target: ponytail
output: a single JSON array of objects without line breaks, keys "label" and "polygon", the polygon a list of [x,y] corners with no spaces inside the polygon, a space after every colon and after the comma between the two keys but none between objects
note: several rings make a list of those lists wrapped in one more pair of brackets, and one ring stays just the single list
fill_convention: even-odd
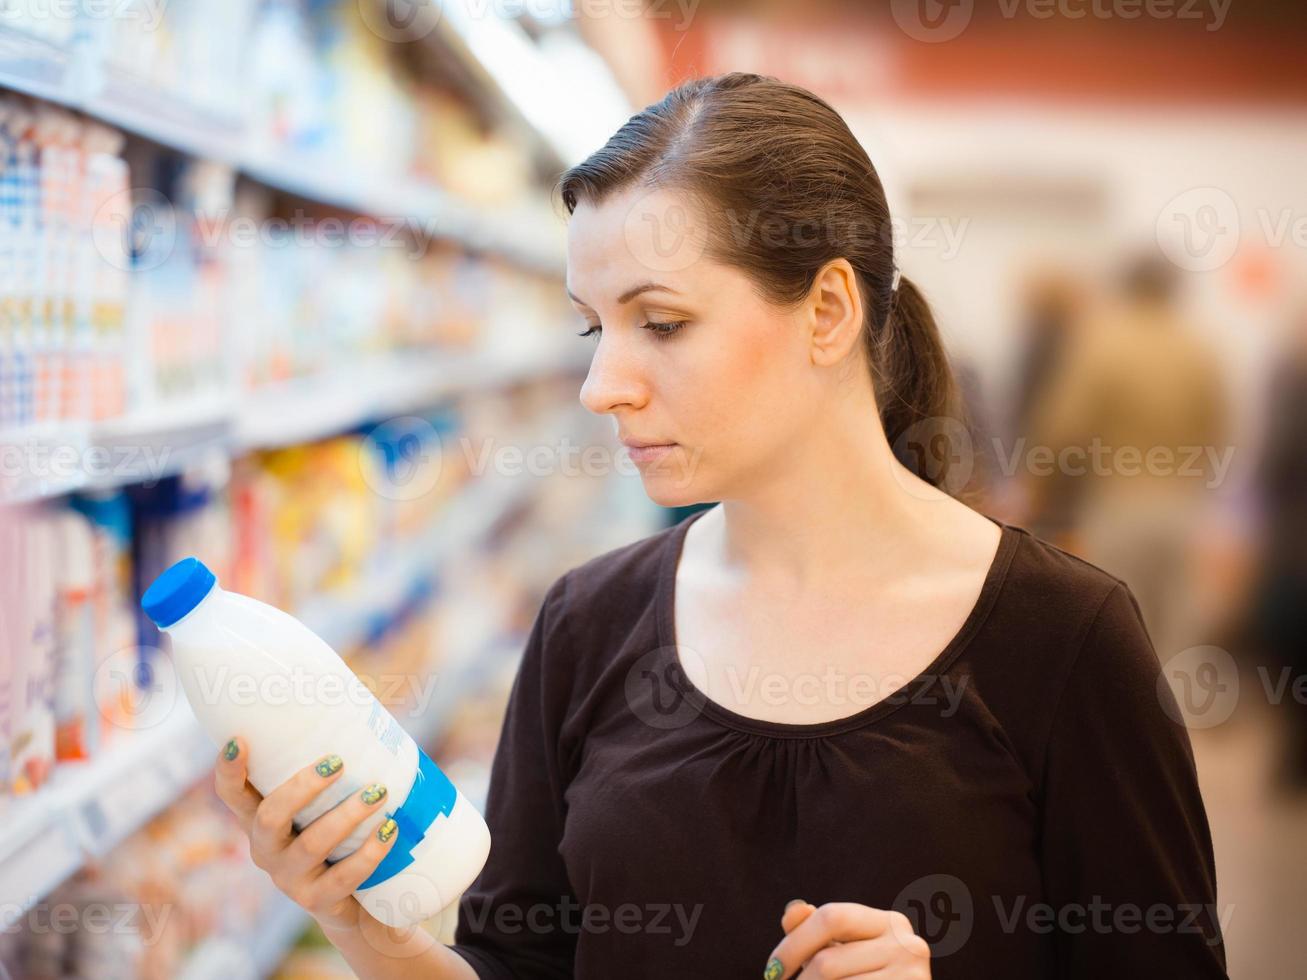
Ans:
[{"label": "ponytail", "polygon": [[957,383],[930,305],[914,283],[901,274],[897,289],[892,295],[889,315],[883,329],[867,331],[868,350],[883,429],[896,458],[918,477],[941,489],[951,490],[950,467],[955,463],[950,426],[964,426]]}]

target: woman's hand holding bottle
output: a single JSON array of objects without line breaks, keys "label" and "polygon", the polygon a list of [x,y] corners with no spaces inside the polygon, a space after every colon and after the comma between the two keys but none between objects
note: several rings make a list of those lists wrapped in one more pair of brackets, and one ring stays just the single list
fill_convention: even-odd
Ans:
[{"label": "woman's hand holding bottle", "polygon": [[394,820],[387,819],[357,850],[331,865],[326,864],[326,856],[381,806],[386,797],[386,788],[373,783],[296,832],[292,824],[294,816],[340,776],[344,764],[339,756],[329,755],[312,765],[305,767],[264,797],[246,779],[248,749],[240,737],[232,738],[220,753],[215,772],[215,785],[218,795],[234,813],[249,838],[252,861],[270,876],[275,886],[303,908],[326,929],[340,930],[357,928],[364,911],[352,893],[372,873],[393,844],[397,828]]}]

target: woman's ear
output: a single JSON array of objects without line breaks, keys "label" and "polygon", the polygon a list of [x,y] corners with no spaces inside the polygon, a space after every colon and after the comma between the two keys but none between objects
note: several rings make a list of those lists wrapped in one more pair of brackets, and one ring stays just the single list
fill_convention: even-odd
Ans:
[{"label": "woman's ear", "polygon": [[818,273],[809,294],[806,309],[810,330],[811,356],[814,364],[828,366],[840,363],[859,342],[862,328],[863,312],[856,274],[847,259],[837,258],[827,263]]}]

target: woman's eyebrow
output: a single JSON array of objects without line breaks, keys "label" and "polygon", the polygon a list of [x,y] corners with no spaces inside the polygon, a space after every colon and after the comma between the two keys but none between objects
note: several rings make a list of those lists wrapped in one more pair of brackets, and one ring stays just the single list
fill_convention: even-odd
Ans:
[{"label": "woman's eyebrow", "polygon": [[[678,293],[676,289],[651,281],[646,281],[630,288],[619,296],[617,301],[619,305],[625,304],[642,293],[655,290],[660,290],[672,293]],[[589,306],[589,304],[579,298],[568,289],[567,294],[573,301],[582,305]]]}]

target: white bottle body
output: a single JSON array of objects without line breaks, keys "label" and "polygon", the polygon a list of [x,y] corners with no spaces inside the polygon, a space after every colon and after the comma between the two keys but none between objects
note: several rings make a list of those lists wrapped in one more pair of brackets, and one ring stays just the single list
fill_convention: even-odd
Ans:
[{"label": "white bottle body", "polygon": [[[387,787],[386,800],[327,856],[332,863],[352,853],[407,800],[418,778],[421,751],[413,739],[331,648],[300,621],[271,605],[225,590],[215,583],[203,600],[183,618],[162,630],[170,639],[179,680],[200,724],[217,745],[236,733],[248,744],[248,780],[265,797],[297,772],[333,752],[342,758],[345,771],[293,818],[297,831],[372,782]],[[456,789],[452,809],[435,817],[411,851],[413,862],[381,882],[353,893],[371,915],[390,926],[407,926],[433,916],[459,896],[482,869],[489,851],[490,833],[478,811]]]}]

